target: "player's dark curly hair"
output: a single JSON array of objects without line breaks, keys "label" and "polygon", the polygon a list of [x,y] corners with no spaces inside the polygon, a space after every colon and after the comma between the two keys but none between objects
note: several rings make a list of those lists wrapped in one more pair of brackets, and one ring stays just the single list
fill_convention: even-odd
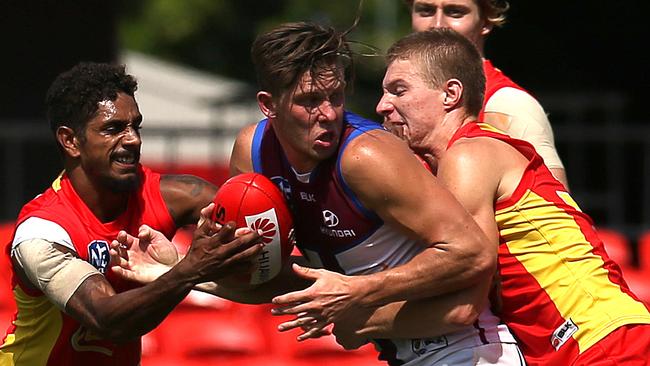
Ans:
[{"label": "player's dark curly hair", "polygon": [[59,75],[53,82],[47,92],[46,99],[47,116],[52,132],[56,134],[56,130],[61,126],[67,126],[71,128],[83,139],[85,135],[85,128],[87,123],[97,112],[99,103],[106,100],[114,101],[120,91],[133,97],[137,87],[137,82],[133,76],[126,74],[124,65],[116,65],[104,63],[83,62],[76,65],[69,70]]},{"label": "player's dark curly hair", "polygon": [[340,61],[346,68],[345,78],[348,82],[352,77],[352,53],[348,43],[345,38],[347,32],[339,32],[331,27],[308,22],[296,22],[283,24],[257,37],[252,46],[251,55],[260,89],[277,96],[281,95],[283,91],[291,90],[306,71],[310,71],[313,78],[317,80],[320,73],[326,72],[327,66]]}]

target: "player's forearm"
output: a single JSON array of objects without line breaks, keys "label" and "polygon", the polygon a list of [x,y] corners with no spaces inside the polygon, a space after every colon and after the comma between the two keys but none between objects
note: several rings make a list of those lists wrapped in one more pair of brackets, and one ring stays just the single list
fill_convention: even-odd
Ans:
[{"label": "player's forearm", "polygon": [[486,251],[474,250],[464,250],[449,246],[440,248],[436,247],[427,248],[407,263],[372,275],[360,276],[363,280],[358,282],[358,288],[364,293],[362,305],[373,307],[383,305],[393,302],[428,298],[457,291],[481,283],[490,283],[496,267],[496,253],[491,254]]},{"label": "player's forearm", "polygon": [[189,292],[199,279],[180,263],[177,266],[154,281],[144,286],[115,294],[109,284],[100,276],[91,276],[82,284],[66,305],[66,311],[103,338],[115,341],[122,341],[136,338],[145,334],[155,328]]},{"label": "player's forearm", "polygon": [[361,324],[355,332],[356,335],[367,339],[378,338],[423,338],[434,337],[450,333],[471,325],[474,323],[487,304],[487,294],[484,286],[474,286],[457,292],[426,299],[395,302],[374,309],[363,324]]},{"label": "player's forearm", "polygon": [[277,276],[268,282],[254,287],[234,284],[230,284],[225,281],[200,283],[194,289],[233,301],[241,303],[254,304],[270,303],[273,298],[277,296],[288,292],[300,290],[310,286],[309,282],[296,276],[291,268],[291,263],[295,263],[304,264],[304,259],[299,256],[292,256]]}]

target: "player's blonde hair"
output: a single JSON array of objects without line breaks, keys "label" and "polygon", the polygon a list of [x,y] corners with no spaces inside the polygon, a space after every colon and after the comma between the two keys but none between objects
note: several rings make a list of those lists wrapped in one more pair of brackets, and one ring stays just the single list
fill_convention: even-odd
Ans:
[{"label": "player's blonde hair", "polygon": [[386,59],[388,65],[397,60],[409,60],[416,66],[414,71],[434,89],[441,87],[445,82],[451,79],[458,79],[464,86],[461,102],[469,115],[477,116],[482,108],[485,86],[485,78],[481,56],[475,46],[466,38],[459,33],[449,28],[439,28],[421,32],[412,33],[400,39],[389,48]]}]

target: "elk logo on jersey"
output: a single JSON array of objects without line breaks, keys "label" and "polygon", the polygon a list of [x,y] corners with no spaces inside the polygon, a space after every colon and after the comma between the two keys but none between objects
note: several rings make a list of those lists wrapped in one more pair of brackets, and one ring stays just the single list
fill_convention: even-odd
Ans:
[{"label": "elk logo on jersey", "polygon": [[89,263],[95,267],[100,273],[105,274],[110,260],[109,251],[109,247],[107,242],[102,240],[95,240],[88,244],[88,259]]},{"label": "elk logo on jersey", "polygon": [[322,212],[324,225],[331,228],[336,226],[339,224],[339,220],[336,214],[329,210],[323,210]]},{"label": "elk logo on jersey", "polygon": [[578,327],[570,318],[559,327],[555,330],[551,338],[551,343],[553,347],[554,347],[556,351],[569,340],[574,333],[578,331]]}]

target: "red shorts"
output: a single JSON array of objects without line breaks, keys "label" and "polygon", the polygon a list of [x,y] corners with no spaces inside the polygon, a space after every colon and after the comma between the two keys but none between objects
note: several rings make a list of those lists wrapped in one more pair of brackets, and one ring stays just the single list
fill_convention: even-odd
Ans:
[{"label": "red shorts", "polygon": [[571,366],[650,366],[650,324],[628,324],[620,327],[599,341],[576,358]]}]

